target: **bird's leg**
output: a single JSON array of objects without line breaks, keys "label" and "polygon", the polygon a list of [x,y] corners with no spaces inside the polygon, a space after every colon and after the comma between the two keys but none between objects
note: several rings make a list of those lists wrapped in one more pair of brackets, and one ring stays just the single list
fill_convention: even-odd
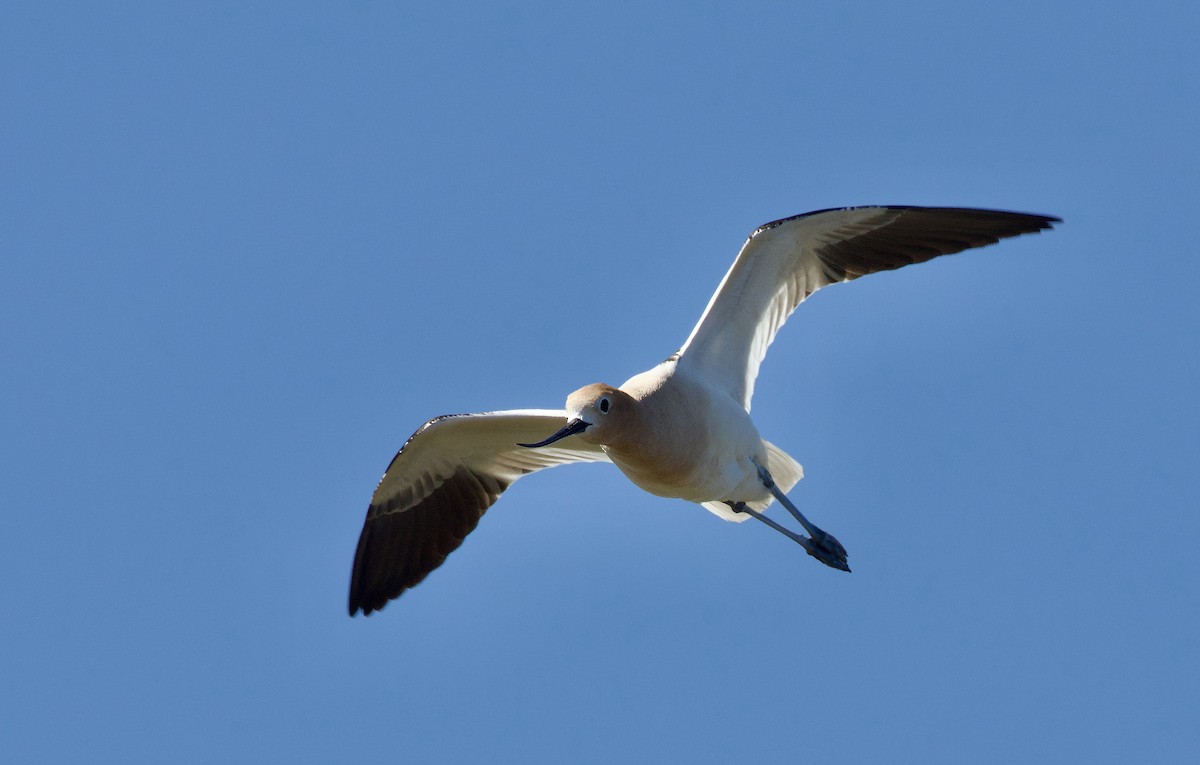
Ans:
[{"label": "bird's leg", "polygon": [[801,545],[810,555],[817,557],[812,540],[800,534],[795,533],[761,513],[748,507],[744,502],[726,502],[735,512],[748,514],[767,525]]},{"label": "bird's leg", "polygon": [[749,512],[759,519],[800,543],[808,553],[827,565],[840,570],[849,571],[846,550],[836,538],[813,524],[797,509],[784,492],[780,490],[767,470],[756,463],[760,479],[764,485],[772,494],[800,523],[812,538],[807,539],[788,531],[773,521],[747,507],[744,503],[730,504],[736,512]]},{"label": "bird's leg", "polygon": [[788,529],[765,515],[748,507],[744,502],[726,502],[734,511],[740,513],[745,512],[801,545],[807,553],[823,563],[837,569],[849,572],[850,569],[846,561],[847,556],[845,551],[835,538],[816,527],[809,524],[820,536],[822,542],[818,542]]},{"label": "bird's leg", "polygon": [[806,518],[775,483],[765,467],[756,464],[762,483],[772,494],[801,524],[811,537],[814,545],[823,554],[809,553],[825,564],[838,569],[849,571],[846,550],[837,539],[810,522]]}]

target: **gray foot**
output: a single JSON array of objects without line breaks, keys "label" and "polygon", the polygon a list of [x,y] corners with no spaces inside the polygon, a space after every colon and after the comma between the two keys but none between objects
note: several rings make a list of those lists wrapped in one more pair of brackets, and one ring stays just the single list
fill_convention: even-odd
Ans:
[{"label": "gray foot", "polygon": [[846,550],[836,538],[819,528],[815,528],[813,536],[808,545],[803,545],[808,554],[830,567],[843,571],[850,572],[847,560],[848,556]]}]

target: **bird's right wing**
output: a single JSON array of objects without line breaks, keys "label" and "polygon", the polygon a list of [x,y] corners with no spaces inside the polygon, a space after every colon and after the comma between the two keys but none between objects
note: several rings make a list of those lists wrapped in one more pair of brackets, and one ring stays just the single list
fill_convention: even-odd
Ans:
[{"label": "bird's right wing", "polygon": [[742,403],[748,412],[759,366],[777,332],[800,302],[824,286],[994,243],[1006,238],[1050,228],[1058,217],[982,209],[878,206],[815,211],[765,224],[751,234],[681,350],[680,365],[691,367]]},{"label": "bird's right wing", "polygon": [[348,612],[370,614],[418,583],[458,547],[501,493],[520,477],[540,469],[573,462],[609,461],[602,449],[578,439],[566,439],[544,448],[528,449],[516,445],[540,440],[563,426],[568,415],[562,410],[516,410],[444,416],[430,420],[413,434],[395,456],[374,492],[359,541],[352,570]]}]

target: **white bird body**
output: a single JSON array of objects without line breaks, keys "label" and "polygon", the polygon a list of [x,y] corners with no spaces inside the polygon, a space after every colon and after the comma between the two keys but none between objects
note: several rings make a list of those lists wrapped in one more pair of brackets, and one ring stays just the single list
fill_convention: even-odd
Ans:
[{"label": "white bird body", "polygon": [[[1057,217],[961,208],[863,207],[819,211],[768,223],[751,234],[680,351],[616,388],[596,382],[569,395],[564,410],[519,410],[434,418],[413,434],[393,459],[373,496],[356,553],[351,582],[350,613],[376,611],[437,568],[475,526],[486,509],[518,478],[542,468],[579,461],[611,461],[636,485],[651,494],[697,502],[724,519],[738,522],[753,516],[790,537],[827,565],[848,571],[845,551],[837,540],[808,521],[785,496],[803,475],[801,466],[782,450],[762,439],[749,413],[757,370],[776,333],[799,303],[820,287],[1051,227]],[[761,514],[775,499],[785,506],[810,534],[809,538],[790,531]],[[552,436],[531,444],[557,426]]]},{"label": "white bird body", "polygon": [[[772,499],[758,478],[755,464],[768,465],[768,448],[745,409],[738,402],[673,357],[623,383],[618,389],[628,395],[630,404],[636,405],[636,417],[631,417],[620,430],[593,427],[579,434],[579,439],[600,445],[607,456],[633,483],[651,494],[705,504],[722,517],[740,521],[750,516],[732,513],[723,502],[740,501],[765,507]],[[586,418],[582,403],[595,386],[588,386],[568,399],[567,419]]]}]

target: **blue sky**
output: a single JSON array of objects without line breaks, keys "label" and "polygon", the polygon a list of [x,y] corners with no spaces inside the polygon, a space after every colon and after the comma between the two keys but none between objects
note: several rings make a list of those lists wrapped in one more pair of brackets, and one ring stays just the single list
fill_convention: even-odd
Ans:
[{"label": "blue sky", "polygon": [[[1200,575],[1196,477],[1200,446],[1196,220],[1200,122],[1195,3],[1016,3],[483,4],[209,5],[8,3],[0,13],[0,479],[6,511],[0,539],[0,752],[8,762],[408,761],[429,762],[1185,762],[1200,748]],[[849,548],[854,574],[833,573],[763,526],[726,524],[693,505],[644,495],[608,465],[544,472],[511,488],[444,568],[369,620],[344,614],[350,564],[368,497],[396,448],[428,417],[449,412],[560,406],[567,392],[592,381],[620,382],[678,348],[749,230],[775,217],[867,202],[1001,207],[1063,216],[1059,230],[825,290],[799,309],[763,364],[753,410],[762,433],[806,465],[792,499]]]}]

